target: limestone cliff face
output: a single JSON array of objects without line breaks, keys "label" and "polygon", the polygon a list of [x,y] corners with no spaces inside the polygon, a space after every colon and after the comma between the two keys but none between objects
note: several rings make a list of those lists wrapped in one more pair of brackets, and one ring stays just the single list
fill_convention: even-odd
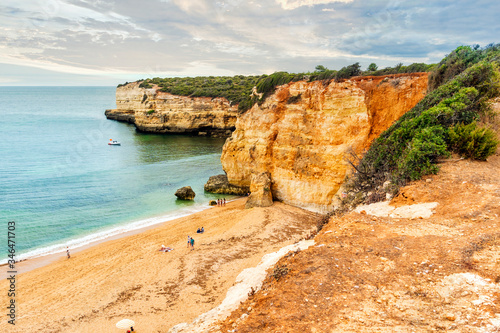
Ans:
[{"label": "limestone cliff face", "polygon": [[106,118],[133,123],[139,131],[158,133],[188,133],[198,135],[216,135],[229,136],[234,129],[238,113],[238,105],[231,105],[227,99],[223,98],[195,97],[178,96],[159,91],[158,86],[151,89],[140,88],[138,81],[117,88],[116,95],[117,110],[106,110]]},{"label": "limestone cliff face", "polygon": [[279,87],[275,93],[266,99],[262,105],[256,105],[240,117],[236,124],[236,129],[224,145],[221,161],[230,183],[240,186],[249,186],[252,174],[266,172],[270,173],[272,181],[271,191],[274,198],[293,205],[317,211],[327,211],[333,207],[336,194],[346,175],[347,170],[346,153],[352,150],[358,153],[367,148],[373,139],[422,99],[427,89],[427,73],[422,73],[392,75],[385,77],[358,77],[340,82],[331,82],[325,85],[321,82],[295,82]]}]

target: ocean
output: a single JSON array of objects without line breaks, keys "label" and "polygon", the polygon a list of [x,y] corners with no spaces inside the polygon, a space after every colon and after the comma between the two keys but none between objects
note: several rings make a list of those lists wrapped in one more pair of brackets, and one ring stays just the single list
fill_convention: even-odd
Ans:
[{"label": "ocean", "polygon": [[[115,235],[155,224],[206,209],[210,200],[223,196],[203,192],[203,186],[210,176],[223,173],[220,157],[225,139],[137,133],[134,126],[105,119],[104,109],[115,108],[115,87],[0,87],[0,176],[0,214],[4,230],[0,232],[4,251],[0,251],[0,263],[5,263],[8,255],[7,240],[9,222],[15,222],[14,234],[16,261],[65,251],[66,247],[74,248]],[[191,202],[177,200],[174,194],[177,188],[190,185],[196,193],[195,201]],[[121,146],[110,146],[106,143],[111,139],[121,142]]]}]

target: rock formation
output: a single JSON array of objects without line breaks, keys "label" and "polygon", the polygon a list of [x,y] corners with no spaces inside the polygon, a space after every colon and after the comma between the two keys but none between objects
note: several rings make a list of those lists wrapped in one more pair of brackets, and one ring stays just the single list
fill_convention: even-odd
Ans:
[{"label": "rock formation", "polygon": [[238,105],[232,105],[226,98],[194,97],[178,96],[163,92],[156,86],[150,89],[140,88],[140,82],[135,82],[118,87],[116,91],[116,99],[117,109],[105,111],[106,118],[135,124],[137,130],[144,132],[161,133],[187,133],[195,135],[224,136],[229,136],[234,129],[238,113]]},{"label": "rock formation", "polygon": [[246,208],[259,207],[268,207],[272,205],[273,201],[271,191],[271,180],[269,172],[263,172],[258,174],[252,174],[251,181],[250,191],[251,193],[247,201],[245,206]]},{"label": "rock formation", "polygon": [[245,195],[251,191],[247,185],[242,187],[233,185],[228,182],[227,175],[221,174],[222,175],[211,176],[207,182],[204,186],[204,190],[211,193],[222,194],[241,195]]},{"label": "rock formation", "polygon": [[195,194],[195,193],[190,186],[186,186],[179,189],[175,192],[175,196],[182,200],[194,200]]},{"label": "rock formation", "polygon": [[414,73],[374,77],[356,77],[348,80],[326,83],[321,81],[309,82],[300,81],[281,86],[260,105],[256,104],[248,111],[238,118],[236,129],[224,145],[221,161],[230,183],[239,186],[250,186],[252,173],[269,172],[272,182],[271,191],[273,197],[286,203],[312,210],[324,212],[329,210],[334,206],[335,196],[347,173],[346,155],[349,151],[360,153],[382,132],[423,98],[427,89],[427,73]]}]

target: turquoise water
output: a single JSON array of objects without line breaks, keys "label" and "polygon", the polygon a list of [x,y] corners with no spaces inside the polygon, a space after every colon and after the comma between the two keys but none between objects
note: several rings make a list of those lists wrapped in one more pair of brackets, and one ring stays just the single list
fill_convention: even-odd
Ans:
[{"label": "turquoise water", "polygon": [[[0,87],[0,152],[2,156],[0,166],[0,213],[4,230],[1,241],[6,245],[7,221],[16,221],[15,235],[17,260],[62,251],[68,246],[73,248],[123,232],[192,213],[206,208],[209,200],[220,196],[204,193],[203,186],[210,176],[222,173],[220,158],[224,139],[166,135],[138,134],[132,125],[106,120],[103,110],[115,107],[115,87]],[[177,188],[190,185],[196,193],[194,202],[178,201],[174,195]],[[109,139],[121,141],[121,146],[107,146]],[[6,262],[7,250],[0,253],[0,262]]]}]

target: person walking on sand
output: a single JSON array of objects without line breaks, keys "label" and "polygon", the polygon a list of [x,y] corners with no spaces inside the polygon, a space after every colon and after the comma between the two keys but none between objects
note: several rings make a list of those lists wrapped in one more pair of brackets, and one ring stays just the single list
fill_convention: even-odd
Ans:
[{"label": "person walking on sand", "polygon": [[68,260],[70,257],[70,252],[68,246],[67,248],[67,252],[66,250],[67,256]]},{"label": "person walking on sand", "polygon": [[224,207],[226,204],[226,200],[227,199],[223,198],[223,203]]},{"label": "person walking on sand", "polygon": [[191,244],[191,238],[192,237],[188,236],[187,245],[188,249]]},{"label": "person walking on sand", "polygon": [[195,249],[194,248],[194,241],[195,243],[194,238],[192,238],[190,239],[191,243],[191,250]]}]

